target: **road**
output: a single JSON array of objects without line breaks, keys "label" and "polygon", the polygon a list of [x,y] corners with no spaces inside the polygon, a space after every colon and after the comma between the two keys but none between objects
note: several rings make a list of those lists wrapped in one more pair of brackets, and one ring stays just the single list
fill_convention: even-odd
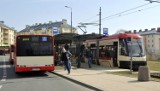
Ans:
[{"label": "road", "polygon": [[91,90],[82,86],[69,81],[58,76],[52,73],[48,72],[32,72],[19,74],[15,74],[14,70],[14,66],[10,64],[8,60],[9,58],[9,56],[2,56],[1,54],[0,59],[0,91],[91,91]]}]

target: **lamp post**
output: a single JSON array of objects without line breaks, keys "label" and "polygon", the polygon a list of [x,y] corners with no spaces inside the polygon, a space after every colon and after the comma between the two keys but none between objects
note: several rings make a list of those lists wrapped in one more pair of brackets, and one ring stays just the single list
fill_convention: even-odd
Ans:
[{"label": "lamp post", "polygon": [[65,7],[70,9],[71,11],[71,34],[72,32],[72,7],[66,6]]}]

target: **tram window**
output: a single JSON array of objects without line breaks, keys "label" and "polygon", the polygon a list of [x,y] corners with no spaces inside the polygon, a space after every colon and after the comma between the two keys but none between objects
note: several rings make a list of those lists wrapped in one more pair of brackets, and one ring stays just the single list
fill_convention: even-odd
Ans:
[{"label": "tram window", "polygon": [[108,46],[106,46],[106,57],[111,57],[111,48]]},{"label": "tram window", "polygon": [[106,48],[103,47],[105,46],[101,46],[99,52],[99,56],[101,57],[105,57],[106,51],[105,53],[106,49]]},{"label": "tram window", "polygon": [[126,55],[126,51],[124,47],[122,47],[120,51],[121,53],[119,54],[123,55]]},{"label": "tram window", "polygon": [[119,45],[120,46],[119,49],[120,47],[119,51],[120,55],[127,55],[125,45],[122,38],[121,40],[120,38]]}]

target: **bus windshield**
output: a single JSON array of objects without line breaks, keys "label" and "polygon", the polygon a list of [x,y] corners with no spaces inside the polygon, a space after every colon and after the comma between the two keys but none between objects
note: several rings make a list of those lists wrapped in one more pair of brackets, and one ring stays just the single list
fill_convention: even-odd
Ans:
[{"label": "bus windshield", "polygon": [[143,40],[142,38],[138,39],[132,39],[132,44],[131,42],[131,38],[127,38],[129,39],[126,39],[126,43],[127,47],[126,45],[127,49],[126,47],[128,55],[128,56],[139,57],[144,56],[145,55],[144,51]]},{"label": "bus windshield", "polygon": [[16,52],[17,56],[49,56],[53,55],[53,49],[52,45],[53,47],[52,41],[52,37],[50,36],[19,36],[17,39],[17,44],[16,48],[17,46],[17,50]]}]

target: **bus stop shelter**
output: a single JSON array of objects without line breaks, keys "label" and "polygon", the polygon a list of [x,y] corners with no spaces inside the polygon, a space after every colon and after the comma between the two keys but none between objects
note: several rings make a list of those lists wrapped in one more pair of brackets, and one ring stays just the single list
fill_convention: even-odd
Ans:
[{"label": "bus stop shelter", "polygon": [[[58,49],[58,45],[65,44],[72,44],[73,42],[77,44],[75,44],[76,46],[76,54],[74,54],[78,57],[77,60],[78,60],[81,60],[80,53],[83,53],[84,47],[81,46],[83,46],[82,42],[86,40],[95,40],[93,39],[97,40],[95,39],[100,39],[105,36],[102,35],[93,33],[91,34],[82,34],[82,35],[74,33],[61,33],[63,34],[58,34],[54,36],[54,44],[56,45],[56,49]],[[79,62],[77,66],[79,69],[80,65],[80,61]]]}]

